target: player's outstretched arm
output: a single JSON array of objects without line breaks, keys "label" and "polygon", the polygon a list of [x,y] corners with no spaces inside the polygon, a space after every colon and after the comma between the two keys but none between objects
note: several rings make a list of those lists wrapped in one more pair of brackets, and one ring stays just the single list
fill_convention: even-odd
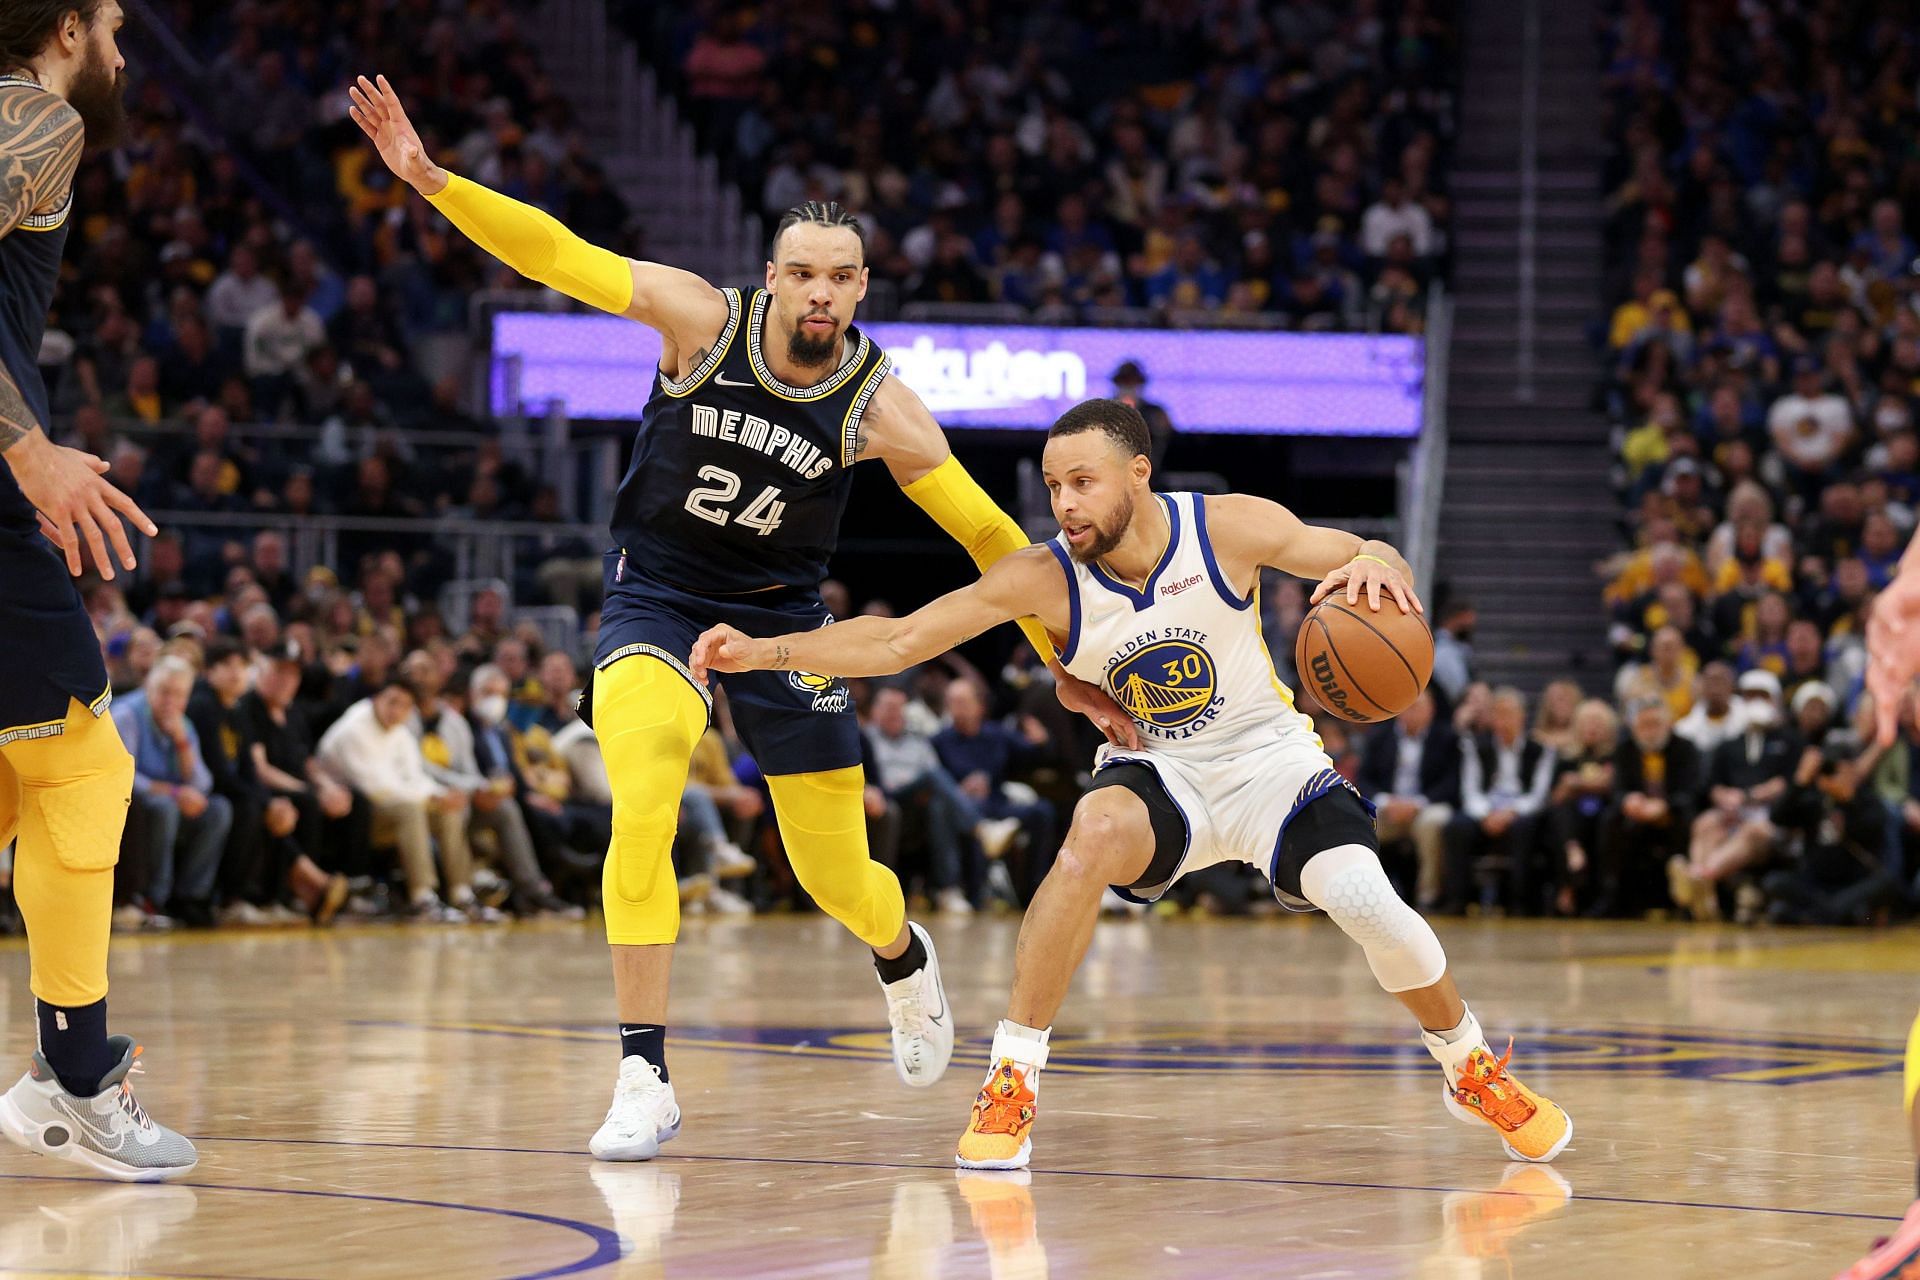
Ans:
[{"label": "player's outstretched arm", "polygon": [[1867,687],[1874,701],[1878,745],[1890,747],[1896,734],[1900,711],[1916,676],[1920,674],[1920,536],[1911,540],[1899,563],[1894,579],[1874,600],[1867,630],[1869,661],[1866,677]]},{"label": "player's outstretched arm", "polygon": [[729,311],[721,291],[693,273],[660,264],[634,261],[581,240],[549,214],[444,170],[431,160],[387,78],[362,76],[349,88],[350,112],[391,170],[412,186],[476,244],[524,276],[602,310],[636,319],[658,330],[677,347],[691,352],[711,341],[725,325]]},{"label": "player's outstretched arm", "polygon": [[[137,564],[119,515],[125,514],[149,537],[158,530],[132,500],[104,479],[108,466],[102,459],[52,443],[11,373],[0,364],[0,457],[38,513],[42,532],[62,550],[71,574],[82,572],[80,548],[84,539],[103,578],[113,579],[115,558],[130,572]],[[23,87],[0,92],[0,235],[14,233],[24,219],[62,195],[70,185],[84,147],[84,126],[78,113],[59,96]]]},{"label": "player's outstretched arm", "polygon": [[1066,626],[1068,609],[1064,580],[1050,554],[1039,548],[1029,548],[1001,560],[976,582],[939,598],[902,618],[858,617],[817,629],[767,638],[753,638],[727,625],[713,626],[697,639],[688,662],[694,677],[704,683],[710,671],[795,670],[834,676],[869,676],[893,674],[936,657],[997,624],[1035,613]]},{"label": "player's outstretched arm", "polygon": [[[1020,525],[993,502],[952,453],[942,429],[916,393],[893,374],[885,378],[860,422],[855,447],[855,460],[873,458],[883,461],[904,493],[961,545],[984,572],[1004,557],[1030,545]],[[1060,663],[1046,629],[1032,616],[1015,615],[1018,626],[1054,676],[1056,693],[1065,708],[1090,718],[1109,741],[1135,750],[1140,746],[1134,722],[1103,689],[1070,675]]]},{"label": "player's outstretched arm", "polygon": [[1394,546],[1379,540],[1363,540],[1351,532],[1307,524],[1282,505],[1250,495],[1228,494],[1204,498],[1210,539],[1223,568],[1234,582],[1251,582],[1261,566],[1272,567],[1295,576],[1320,580],[1310,600],[1316,604],[1344,586],[1347,604],[1356,605],[1364,595],[1370,608],[1377,612],[1383,592],[1400,605],[1402,612],[1425,613],[1414,589],[1412,569]]}]

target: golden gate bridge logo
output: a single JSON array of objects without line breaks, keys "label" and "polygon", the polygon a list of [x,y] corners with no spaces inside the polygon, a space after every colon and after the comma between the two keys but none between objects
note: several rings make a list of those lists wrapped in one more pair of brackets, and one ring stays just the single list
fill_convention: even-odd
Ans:
[{"label": "golden gate bridge logo", "polygon": [[1197,645],[1183,641],[1166,641],[1146,647],[1108,672],[1108,683],[1117,703],[1139,722],[1159,728],[1179,727],[1197,718],[1211,703],[1216,691],[1216,670],[1210,655]]}]

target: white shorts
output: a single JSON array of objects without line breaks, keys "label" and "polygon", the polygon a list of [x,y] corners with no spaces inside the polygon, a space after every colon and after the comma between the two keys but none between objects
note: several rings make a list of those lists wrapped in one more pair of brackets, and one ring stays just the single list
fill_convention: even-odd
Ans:
[{"label": "white shorts", "polygon": [[1184,856],[1163,885],[1137,887],[1128,895],[1143,900],[1155,899],[1182,876],[1219,863],[1243,862],[1269,874],[1286,824],[1306,803],[1348,783],[1335,770],[1316,735],[1277,730],[1269,734],[1243,736],[1204,756],[1148,748],[1137,752],[1106,745],[1096,756],[1096,771],[1126,761],[1151,767],[1186,821],[1188,839]]}]

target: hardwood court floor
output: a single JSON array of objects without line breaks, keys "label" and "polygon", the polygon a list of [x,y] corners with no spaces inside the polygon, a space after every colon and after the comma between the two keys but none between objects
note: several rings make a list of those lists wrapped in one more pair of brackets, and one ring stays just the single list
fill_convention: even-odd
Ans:
[{"label": "hardwood court floor", "polygon": [[[1446,1117],[1436,1072],[1358,955],[1326,921],[1103,923],[1054,1045],[1031,1176],[957,1176],[950,1162],[1010,975],[1014,921],[934,922],[964,1040],[950,1075],[926,1092],[900,1087],[886,1061],[882,999],[858,945],[822,919],[770,918],[745,922],[690,921],[676,965],[672,1068],[687,1125],[651,1165],[600,1166],[583,1153],[608,1099],[615,1063],[605,954],[593,925],[449,931],[393,928],[116,941],[113,1022],[149,1046],[142,1101],[199,1141],[204,1160],[184,1185],[123,1188],[0,1143],[0,1274],[379,1280],[388,1277],[1022,1277],[1552,1277],[1828,1278],[1903,1211],[1913,1187],[1897,1084],[1903,1041],[1920,986],[1914,933],[1756,932],[1638,926],[1442,924],[1458,976],[1492,1037],[1518,1037],[1517,1065],[1575,1115],[1576,1140],[1550,1172],[1506,1162],[1491,1135]],[[9,1080],[32,1042],[22,949],[0,948],[0,1054]]]}]

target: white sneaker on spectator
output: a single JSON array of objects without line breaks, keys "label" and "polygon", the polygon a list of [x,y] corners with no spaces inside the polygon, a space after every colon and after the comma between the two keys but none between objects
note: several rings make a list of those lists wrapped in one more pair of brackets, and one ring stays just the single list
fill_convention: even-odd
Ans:
[{"label": "white sneaker on spectator", "polygon": [[705,901],[706,909],[713,914],[732,915],[754,915],[754,908],[746,898],[723,887],[716,886],[709,893]]},{"label": "white sneaker on spectator", "polygon": [[717,841],[711,848],[710,867],[712,874],[723,880],[752,875],[758,868],[757,861],[732,841]]},{"label": "white sneaker on spectator", "polygon": [[113,932],[134,933],[142,930],[146,919],[146,913],[133,903],[128,903],[113,910],[111,919]]},{"label": "white sneaker on spectator", "polygon": [[678,894],[683,908],[696,904],[703,903],[715,887],[715,879],[713,875],[703,872],[681,877],[678,882]]},{"label": "white sneaker on spectator", "polygon": [[1101,903],[1102,914],[1120,915],[1135,917],[1143,915],[1150,909],[1147,904],[1130,901],[1120,896],[1110,887],[1103,892]]},{"label": "white sneaker on spectator", "polygon": [[1017,818],[1008,817],[997,819],[985,819],[974,828],[974,833],[988,859],[998,859],[1004,855],[1020,831],[1020,824]]},{"label": "white sneaker on spectator", "polygon": [[216,922],[223,927],[260,927],[270,922],[261,909],[242,899],[237,899],[220,908],[216,915]]},{"label": "white sneaker on spectator", "polygon": [[466,914],[442,901],[437,894],[429,893],[413,901],[408,910],[406,918],[412,922],[434,924],[463,925],[469,921]]},{"label": "white sneaker on spectator", "polygon": [[947,888],[938,891],[935,896],[936,909],[942,914],[957,915],[970,915],[974,913],[974,907],[963,891],[958,888]]},{"label": "white sneaker on spectator", "polygon": [[1018,910],[1019,900],[1006,864],[1002,861],[996,861],[988,864],[986,872],[986,891],[990,900],[998,900]]},{"label": "white sneaker on spectator", "polygon": [[165,933],[173,931],[178,927],[178,923],[174,918],[156,910],[148,910],[143,913],[144,917],[140,927],[143,932]]},{"label": "white sneaker on spectator", "polygon": [[308,913],[297,910],[283,903],[276,902],[259,909],[267,926],[279,927],[299,925],[303,926],[312,922]]},{"label": "white sneaker on spectator", "polygon": [[609,1161],[649,1160],[658,1154],[660,1145],[678,1134],[682,1118],[670,1083],[660,1080],[658,1068],[637,1055],[622,1058],[613,1100],[602,1124],[590,1140],[589,1149],[594,1158]]}]

